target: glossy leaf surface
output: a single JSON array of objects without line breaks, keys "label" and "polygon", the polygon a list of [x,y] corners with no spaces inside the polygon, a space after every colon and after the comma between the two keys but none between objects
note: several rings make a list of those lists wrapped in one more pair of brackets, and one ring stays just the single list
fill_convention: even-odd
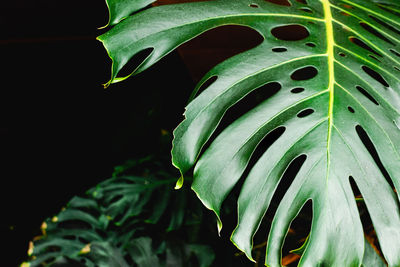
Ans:
[{"label": "glossy leaf surface", "polygon": [[[282,245],[291,223],[308,200],[312,200],[313,216],[310,236],[299,264],[301,266],[360,266],[365,252],[363,230],[350,181],[354,180],[364,199],[376,231],[384,257],[390,266],[400,266],[400,218],[399,203],[400,177],[400,3],[394,0],[253,0],[213,1],[165,6],[152,8],[131,16],[100,37],[113,61],[111,84],[129,77],[118,77],[118,72],[136,54],[147,49],[152,49],[145,59],[131,74],[136,74],[146,69],[181,44],[208,30],[225,25],[243,25],[255,30],[265,39],[259,46],[230,58],[211,69],[200,82],[195,91],[210,78],[217,77],[215,81],[188,104],[185,113],[185,119],[174,132],[173,163],[184,174],[194,166],[194,180],[192,187],[205,206],[215,212],[218,218],[218,228],[223,227],[219,217],[223,201],[239,181],[243,180],[238,202],[238,223],[231,240],[252,260],[253,238],[277,188],[288,167],[298,159],[302,160],[300,169],[293,179],[274,216],[268,239],[266,262],[267,266],[280,266]],[[248,112],[236,119],[217,136],[213,136],[224,115],[244,98],[258,89],[274,91]],[[244,178],[243,176],[255,151],[264,138],[270,138],[270,134],[278,137],[266,148]]]}]

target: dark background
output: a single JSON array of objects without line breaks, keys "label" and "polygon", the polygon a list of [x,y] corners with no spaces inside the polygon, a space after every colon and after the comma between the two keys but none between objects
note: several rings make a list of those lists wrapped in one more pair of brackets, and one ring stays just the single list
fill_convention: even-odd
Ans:
[{"label": "dark background", "polygon": [[29,241],[39,233],[39,227],[45,218],[57,214],[62,207],[73,195],[80,194],[100,181],[110,176],[114,166],[130,158],[149,154],[158,150],[161,128],[171,132],[181,119],[185,104],[193,86],[192,80],[179,55],[173,53],[145,73],[104,90],[102,84],[108,80],[110,75],[110,61],[101,43],[94,39],[105,30],[97,29],[106,24],[108,13],[104,1],[82,1],[19,0],[3,2],[0,11],[1,86],[0,121],[1,237],[3,246],[0,266],[16,266],[25,258]]}]

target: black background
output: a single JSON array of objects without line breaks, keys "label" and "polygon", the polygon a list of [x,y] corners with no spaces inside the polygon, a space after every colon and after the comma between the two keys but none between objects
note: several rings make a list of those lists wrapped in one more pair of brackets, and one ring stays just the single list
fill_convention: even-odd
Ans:
[{"label": "black background", "polygon": [[108,80],[110,73],[110,61],[101,43],[94,39],[104,31],[97,29],[106,24],[108,14],[104,1],[81,1],[20,0],[3,2],[0,10],[1,88],[0,119],[1,237],[3,246],[0,266],[15,266],[25,259],[29,240],[39,233],[39,227],[45,218],[56,214],[73,195],[82,193],[100,181],[110,176],[114,166],[131,157],[146,155],[158,150],[161,128],[171,132],[181,119],[193,83],[178,54],[172,53],[151,69],[137,77],[104,90],[102,84]]}]

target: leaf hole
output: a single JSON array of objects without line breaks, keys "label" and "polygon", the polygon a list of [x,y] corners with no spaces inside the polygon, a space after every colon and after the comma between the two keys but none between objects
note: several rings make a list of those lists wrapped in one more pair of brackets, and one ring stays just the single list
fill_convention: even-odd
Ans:
[{"label": "leaf hole", "polygon": [[352,107],[348,106],[348,110],[352,113],[355,113],[354,109]]},{"label": "leaf hole", "polygon": [[[294,180],[297,174],[307,158],[306,154],[302,154],[292,160],[286,169],[281,178],[279,184],[273,197],[272,202],[276,203],[280,203],[284,195],[287,191]],[[275,201],[278,200],[280,201]]]},{"label": "leaf hole", "polygon": [[303,7],[299,8],[299,10],[304,11],[304,12],[312,14],[313,12],[314,11],[310,8],[306,7]]},{"label": "leaf hole", "polygon": [[360,25],[366,30],[377,37],[386,42],[392,45],[395,45],[392,41],[387,38],[378,31],[369,25],[363,22],[360,22]]},{"label": "leaf hole", "polygon": [[366,66],[362,66],[362,69],[371,77],[380,83],[384,86],[386,87],[390,87],[386,80],[384,79],[382,75],[381,75],[377,72]]},{"label": "leaf hole", "polygon": [[346,57],[348,55],[344,54],[346,53],[340,52],[337,54],[342,57]]},{"label": "leaf hole", "polygon": [[291,6],[291,3],[287,0],[264,0],[267,2],[278,5],[285,6]]},{"label": "leaf hole", "polygon": [[316,44],[311,42],[309,42],[305,44],[308,46],[311,47],[316,47]]},{"label": "leaf hole", "polygon": [[365,89],[360,86],[359,87],[357,84],[356,89],[366,97],[373,103],[376,105],[380,105],[379,104],[374,97],[371,97],[373,96],[369,94]]},{"label": "leaf hole", "polygon": [[349,180],[351,188],[353,192],[354,197],[357,199],[362,198],[362,195],[353,177],[351,176],[349,176]]},{"label": "leaf hole", "polygon": [[242,177],[247,177],[249,173],[254,166],[261,157],[268,149],[268,148],[280,138],[286,130],[286,127],[282,126],[280,126],[269,132],[260,142],[252,154],[249,162],[244,173],[243,173]]},{"label": "leaf hole", "polygon": [[315,112],[314,110],[309,108],[310,109],[306,109],[302,111],[297,114],[297,117],[302,118],[306,117],[310,115]]},{"label": "leaf hole", "polygon": [[218,78],[219,77],[215,75],[210,77],[205,81],[204,81],[196,91],[196,88],[192,94],[192,97],[189,98],[192,99],[196,96],[200,95],[203,91],[212,85]]},{"label": "leaf hole", "polygon": [[379,4],[381,5],[378,5],[378,7],[385,11],[386,11],[398,17],[400,17],[400,12],[398,12],[383,5],[384,4]]},{"label": "leaf hole", "polygon": [[382,161],[381,160],[373,143],[369,137],[366,131],[359,125],[358,124],[355,128],[358,135],[365,147],[368,151],[378,167],[384,177],[392,189],[395,189],[392,179],[387,171],[383,165]]},{"label": "leaf hole", "polygon": [[271,32],[273,36],[280,40],[289,41],[297,41],[302,40],[308,37],[310,34],[306,27],[303,26],[298,24],[291,24],[289,25],[279,26],[272,29]]},{"label": "leaf hole", "polygon": [[259,8],[259,7],[256,3],[252,3],[248,5],[250,6],[249,7],[255,8]]},{"label": "leaf hole", "polygon": [[379,59],[374,56],[370,54],[368,55],[371,59],[372,58],[377,61],[380,62],[381,62]]},{"label": "leaf hole", "polygon": [[391,52],[395,55],[399,57],[400,57],[400,53],[393,49],[390,49],[390,53]]},{"label": "leaf hole", "polygon": [[354,9],[354,7],[350,5],[346,4],[342,4],[340,5],[347,9]]},{"label": "leaf hole", "polygon": [[382,57],[382,55],[377,52],[365,43],[359,39],[355,37],[349,37],[350,42],[351,42],[356,45],[364,49],[373,53],[378,56]]},{"label": "leaf hole", "polygon": [[291,79],[298,81],[308,80],[313,78],[318,74],[318,70],[313,66],[307,66],[302,68],[301,68],[294,71],[291,75]]},{"label": "leaf hole", "polygon": [[281,53],[282,52],[286,52],[287,50],[287,48],[283,47],[275,47],[271,49],[273,50],[271,51]]},{"label": "leaf hole", "polygon": [[348,17],[352,16],[350,14],[344,11],[341,11],[340,14],[344,16]]},{"label": "leaf hole", "polygon": [[390,24],[383,21],[378,18],[375,17],[371,15],[369,15],[369,17],[384,27],[395,33],[399,34],[400,36],[400,29],[397,28],[391,25]]},{"label": "leaf hole", "polygon": [[291,88],[291,93],[294,93],[295,94],[303,92],[303,91],[306,89],[301,87],[297,87],[292,89]]},{"label": "leaf hole", "polygon": [[202,150],[204,152],[221,132],[235,121],[248,112],[254,108],[259,104],[275,95],[282,87],[280,83],[276,82],[270,82],[266,84],[255,89],[249,93],[237,102],[228,108],[210,139],[207,142]]},{"label": "leaf hole", "polygon": [[146,48],[137,53],[133,56],[129,60],[118,72],[118,77],[125,77],[130,75],[135,72],[138,68],[150,55],[153,52],[154,48]]}]

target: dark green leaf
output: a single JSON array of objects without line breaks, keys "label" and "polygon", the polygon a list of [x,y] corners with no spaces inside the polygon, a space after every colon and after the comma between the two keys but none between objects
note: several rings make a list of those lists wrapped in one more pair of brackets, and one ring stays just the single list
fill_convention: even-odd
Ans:
[{"label": "dark green leaf", "polygon": [[[185,119],[174,132],[173,163],[184,174],[194,166],[193,189],[206,207],[214,211],[218,218],[218,228],[223,227],[219,217],[222,203],[243,175],[254,152],[263,139],[276,129],[285,130],[263,153],[244,179],[238,201],[239,221],[231,240],[252,259],[253,238],[287,167],[300,156],[306,158],[279,205],[273,220],[268,240],[266,263],[270,266],[279,266],[281,262],[281,248],[291,223],[306,202],[311,199],[313,207],[313,217],[310,237],[300,262],[300,266],[360,266],[365,252],[363,231],[349,178],[353,177],[362,195],[372,219],[384,256],[390,266],[400,266],[400,216],[399,207],[400,177],[400,60],[398,47],[400,43],[400,10],[398,0],[333,0],[283,1],[286,5],[280,5],[278,1],[217,0],[164,6],[147,9],[129,17],[98,38],[105,46],[113,62],[111,83],[123,80],[130,76],[119,77],[118,73],[130,59],[140,52],[151,49],[150,53],[131,75],[144,71],[178,46],[206,31],[223,25],[242,25],[256,30],[264,39],[260,45],[230,58],[211,69],[199,83],[195,91],[211,77],[217,77],[216,81],[190,102],[185,111]],[[259,88],[272,88],[277,84],[281,87],[278,91],[229,125],[213,140],[205,152],[201,151],[229,109],[247,95]]]}]

